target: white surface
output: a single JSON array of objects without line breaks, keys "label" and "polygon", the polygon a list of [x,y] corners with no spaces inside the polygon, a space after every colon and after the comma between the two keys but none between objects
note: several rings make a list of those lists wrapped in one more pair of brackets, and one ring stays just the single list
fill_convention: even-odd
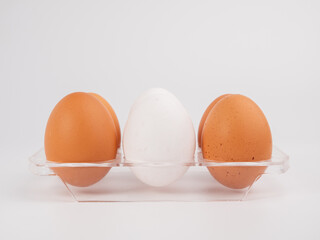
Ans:
[{"label": "white surface", "polygon": [[[320,239],[319,221],[320,213],[319,139],[320,133],[319,95],[320,69],[320,1],[200,1],[50,1],[2,1],[0,3],[0,146],[1,160],[0,191],[0,239],[76,239],[124,237],[134,237],[144,239],[178,238],[183,239],[211,239],[215,238],[238,239]],[[113,203],[78,204],[73,202],[57,178],[36,177],[28,171],[27,158],[42,146],[45,125],[50,112],[56,103],[65,95],[74,91],[88,91],[100,93],[112,104],[123,127],[130,108],[135,98],[150,87],[163,87],[175,94],[189,112],[196,128],[207,105],[216,97],[224,93],[240,93],[251,97],[263,109],[270,123],[275,144],[291,156],[291,169],[278,179],[284,191],[267,199],[241,202],[187,203]]]}]

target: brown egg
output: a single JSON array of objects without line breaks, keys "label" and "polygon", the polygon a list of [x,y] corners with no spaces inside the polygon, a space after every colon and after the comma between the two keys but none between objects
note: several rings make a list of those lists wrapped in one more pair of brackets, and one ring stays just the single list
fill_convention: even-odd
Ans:
[{"label": "brown egg", "polygon": [[114,110],[110,104],[102,97],[99,95],[95,93],[88,93],[94,96],[107,108],[113,119],[115,125],[117,137],[117,145],[118,149],[120,147],[121,139],[121,134],[119,122],[116,114]]},{"label": "brown egg", "polygon": [[[241,95],[229,95],[224,97],[213,106],[205,121],[202,133],[202,151],[205,159],[221,162],[245,162],[266,160],[271,158],[272,150],[272,138],[270,128],[266,119],[261,109],[250,99]],[[209,171],[214,178],[224,185],[231,188],[238,189],[244,188],[249,186],[265,171],[265,167],[208,167]]]},{"label": "brown egg", "polygon": [[226,96],[231,95],[229,94],[225,94],[223,95],[222,95],[217,98],[208,106],[203,115],[200,122],[198,130],[198,146],[201,147],[202,135],[202,133],[203,127],[209,113],[216,103]]},{"label": "brown egg", "polygon": [[[52,111],[47,123],[45,135],[45,151],[47,160],[62,163],[83,163],[98,162],[115,159],[117,150],[117,136],[113,118],[101,102],[95,97],[87,93],[78,92],[67,95],[59,102]],[[105,167],[56,167],[52,170],[64,181],[72,185],[82,187],[91,185],[97,182],[107,174],[110,169]]]}]

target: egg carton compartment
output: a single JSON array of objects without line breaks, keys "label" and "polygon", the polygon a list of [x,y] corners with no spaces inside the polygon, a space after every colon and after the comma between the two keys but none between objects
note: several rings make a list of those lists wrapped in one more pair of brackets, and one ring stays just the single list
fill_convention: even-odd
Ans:
[{"label": "egg carton compartment", "polygon": [[[124,158],[119,148],[116,159],[97,163],[58,163],[47,161],[45,156],[44,149],[42,149],[30,157],[30,169],[34,174],[44,176],[57,176],[52,169],[56,171],[60,169],[68,170],[85,169],[101,169],[110,170],[107,175],[95,184],[85,187],[77,187],[68,183],[59,177],[68,190],[75,201],[82,202],[130,202],[155,201],[237,201],[261,198],[265,198],[281,192],[281,186],[274,175],[285,173],[289,167],[289,157],[276,147],[273,147],[273,151],[271,159],[263,161],[249,162],[216,162],[203,159],[201,150],[197,150],[194,161],[190,162],[138,162],[132,163]],[[258,175],[251,185],[242,189],[232,189],[224,186],[214,179],[210,174],[208,167],[220,168],[221,167],[228,167],[228,169],[245,168],[265,168],[264,172]],[[189,167],[188,172],[175,182],[167,186],[161,187],[155,187],[147,185],[139,181],[132,172],[130,168],[144,168],[146,172],[151,168],[169,168],[172,167]]]}]

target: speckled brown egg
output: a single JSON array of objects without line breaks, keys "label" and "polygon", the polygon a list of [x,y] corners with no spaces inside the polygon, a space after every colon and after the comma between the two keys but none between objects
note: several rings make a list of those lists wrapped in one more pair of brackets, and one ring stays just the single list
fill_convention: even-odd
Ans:
[{"label": "speckled brown egg", "polygon": [[217,98],[208,106],[203,115],[200,122],[198,130],[198,146],[201,147],[202,137],[202,132],[204,124],[208,116],[208,115],[217,102],[218,102],[223,98],[226,96],[231,95],[229,94],[226,94],[222,95]]},{"label": "speckled brown egg", "polygon": [[[246,162],[266,160],[271,158],[272,150],[272,138],[270,128],[266,118],[262,111],[256,103],[249,98],[238,94],[222,96],[214,105],[210,111],[205,121],[201,135],[201,145],[203,157],[208,160],[220,162]],[[249,186],[265,171],[265,167],[209,167],[208,169],[213,177],[222,184],[230,188],[239,189],[244,188]]]}]

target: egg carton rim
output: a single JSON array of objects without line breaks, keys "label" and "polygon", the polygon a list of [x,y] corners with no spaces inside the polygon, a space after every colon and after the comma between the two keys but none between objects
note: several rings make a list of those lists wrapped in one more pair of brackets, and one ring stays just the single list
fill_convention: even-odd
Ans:
[{"label": "egg carton rim", "polygon": [[[120,147],[117,152],[116,158],[111,160],[98,162],[75,162],[63,163],[48,161],[45,156],[44,148],[42,148],[34,154],[29,158],[30,167],[36,175],[39,171],[38,170],[44,169],[51,170],[51,168],[58,168],[62,167],[66,168],[85,167],[103,167],[107,168],[114,167],[128,167],[132,168],[139,167],[154,167],[158,168],[165,167],[268,167],[266,173],[270,173],[274,172],[278,173],[282,173],[286,172],[289,168],[289,156],[281,151],[278,147],[274,146],[273,147],[272,157],[268,160],[255,161],[245,162],[224,162],[204,159],[200,148],[197,149],[193,159],[188,161],[173,162],[173,161],[168,162],[164,161],[153,162],[147,161],[140,161],[136,159],[134,161],[131,159],[126,159]],[[43,174],[46,175],[54,175],[52,171],[51,174]]]}]

